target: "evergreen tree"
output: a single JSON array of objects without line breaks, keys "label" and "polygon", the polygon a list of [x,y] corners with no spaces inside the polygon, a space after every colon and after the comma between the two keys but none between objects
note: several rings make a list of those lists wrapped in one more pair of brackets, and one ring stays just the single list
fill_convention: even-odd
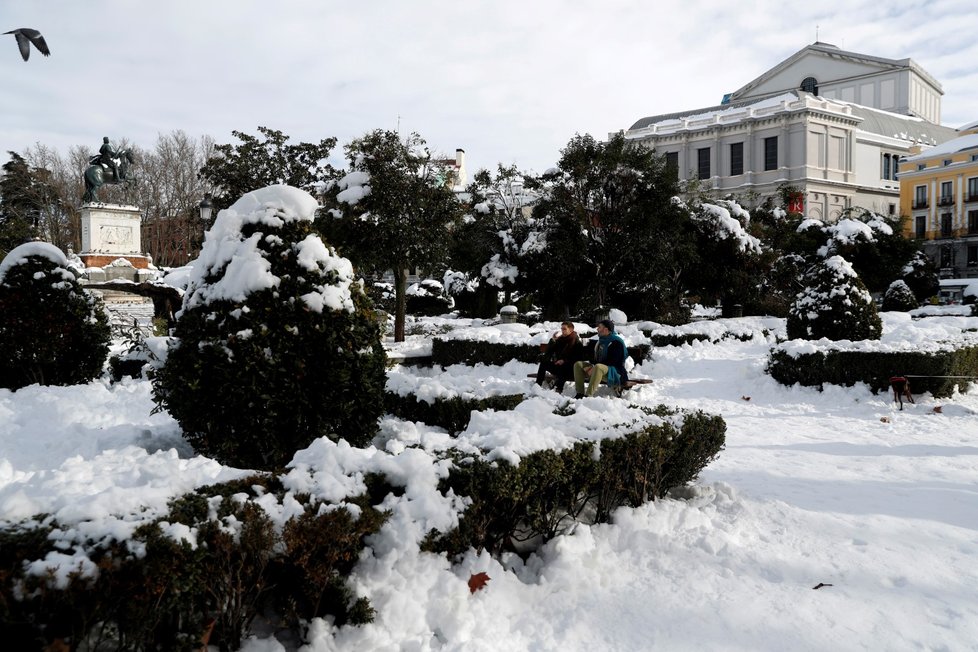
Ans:
[{"label": "evergreen tree", "polygon": [[919,307],[919,303],[908,285],[902,280],[898,279],[892,283],[886,292],[883,298],[882,311],[908,311]]},{"label": "evergreen tree", "polygon": [[39,226],[45,213],[57,205],[55,194],[48,180],[49,174],[45,169],[31,168],[25,159],[17,153],[10,151],[10,160],[2,166],[3,175],[0,179],[0,255],[4,254],[20,244],[39,234]]},{"label": "evergreen tree", "polygon": [[937,295],[940,289],[940,285],[935,266],[933,261],[921,251],[917,250],[906,264],[901,271],[901,276],[913,293],[918,303],[922,302]]},{"label": "evergreen tree", "polygon": [[444,169],[435,161],[420,135],[412,134],[405,139],[393,131],[376,130],[350,143],[346,148],[349,167],[346,175],[336,182],[328,185],[324,198],[325,211],[317,224],[329,241],[354,262],[361,273],[380,274],[391,270],[395,279],[395,341],[404,341],[407,275],[412,268],[443,269],[447,257],[450,234],[460,216],[461,208],[449,184]]},{"label": "evergreen tree", "polygon": [[833,256],[811,267],[805,277],[806,287],[796,298],[790,309],[786,324],[788,337],[792,339],[809,339],[854,340],[879,339],[882,332],[882,325],[875,302],[849,263],[840,256]]},{"label": "evergreen tree", "polygon": [[681,319],[680,301],[687,273],[697,265],[693,228],[688,213],[672,200],[679,192],[674,170],[667,170],[664,157],[647,148],[629,143],[621,132],[602,143],[587,135],[574,137],[562,151],[557,170],[543,176],[543,197],[532,215],[546,248],[531,258],[536,293],[548,299],[548,316],[559,317],[576,308],[592,308],[614,304],[629,313],[667,321]]},{"label": "evergreen tree", "polygon": [[317,186],[333,176],[336,172],[326,161],[336,143],[336,138],[326,138],[317,143],[306,143],[288,144],[289,137],[282,132],[259,125],[258,131],[264,139],[239,131],[232,131],[232,135],[242,142],[236,145],[220,144],[214,146],[214,153],[206,162],[199,172],[200,177],[210,183],[216,191],[213,198],[216,209],[226,208],[238,198],[249,192],[272,185],[283,184],[314,192]]},{"label": "evergreen tree", "polygon": [[14,390],[33,383],[45,385],[66,385],[84,383],[100,375],[107,357],[111,335],[107,317],[99,301],[85,291],[78,283],[64,254],[54,246],[43,242],[29,242],[15,248],[0,262],[0,386]]},{"label": "evergreen tree", "polygon": [[286,464],[296,452],[320,436],[346,440],[356,446],[366,445],[375,433],[383,402],[385,357],[374,313],[348,261],[335,255],[312,230],[317,201],[301,190],[285,186],[274,186],[249,193],[219,215],[206,237],[174,329],[176,341],[154,381],[154,399],[176,419],[196,451],[235,466],[272,470]]}]

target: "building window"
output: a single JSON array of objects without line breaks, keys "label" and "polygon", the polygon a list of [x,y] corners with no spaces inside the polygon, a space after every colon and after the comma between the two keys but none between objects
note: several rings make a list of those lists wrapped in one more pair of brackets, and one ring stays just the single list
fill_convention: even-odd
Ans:
[{"label": "building window", "polygon": [[952,215],[949,213],[943,213],[941,216],[940,226],[941,237],[947,238],[948,237],[952,237]]},{"label": "building window", "polygon": [[978,234],[978,210],[969,210],[967,216],[968,214],[968,234]]},{"label": "building window", "polygon": [[967,194],[968,196],[967,201],[978,201],[978,177],[973,178],[969,178],[967,182]]},{"label": "building window", "polygon": [[800,86],[800,90],[810,93],[814,95],[818,95],[818,84],[817,80],[813,77],[807,77],[802,81]]},{"label": "building window", "polygon": [[917,170],[920,171],[925,170],[926,168],[926,164],[918,164],[917,166]]},{"label": "building window", "polygon": [[939,204],[944,206],[953,204],[953,198],[952,181],[941,182],[940,189],[940,195]]},{"label": "building window", "polygon": [[881,178],[885,180],[890,179],[890,174],[891,158],[890,154],[882,154],[882,163]]},{"label": "building window", "polygon": [[913,206],[914,209],[927,208],[927,186],[923,185],[924,186],[915,186],[915,192]]},{"label": "building window", "polygon": [[711,177],[710,155],[711,151],[710,148],[699,148],[697,151],[698,165],[697,170],[699,179],[707,179]]},{"label": "building window", "polygon": [[953,267],[953,248],[949,245],[942,245],[940,252],[940,267],[944,268]]},{"label": "building window", "polygon": [[888,203],[888,216],[892,216],[896,215],[896,204],[892,203]]},{"label": "building window", "polygon": [[943,166],[949,166],[952,164],[952,160],[950,159],[944,159],[943,162]]},{"label": "building window", "polygon": [[778,166],[778,137],[770,137],[764,139],[764,171],[776,170]]},{"label": "building window", "polygon": [[739,142],[730,144],[730,175],[735,176],[743,174],[743,142]]},{"label": "building window", "polygon": [[967,250],[967,266],[972,267],[978,266],[978,245],[968,245]]},{"label": "building window", "polygon": [[915,219],[915,237],[918,239],[924,239],[926,236],[926,217],[922,216],[917,216]]},{"label": "building window", "polygon": [[678,152],[667,152],[665,155],[665,162],[667,173],[674,179],[679,179],[679,156]]}]

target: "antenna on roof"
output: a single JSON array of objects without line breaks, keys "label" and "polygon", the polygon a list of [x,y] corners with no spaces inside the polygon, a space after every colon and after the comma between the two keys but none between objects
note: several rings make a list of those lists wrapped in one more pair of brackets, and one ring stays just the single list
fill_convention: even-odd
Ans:
[{"label": "antenna on roof", "polygon": [[819,39],[819,26],[820,25],[816,24],[816,37],[815,42],[818,43]]}]

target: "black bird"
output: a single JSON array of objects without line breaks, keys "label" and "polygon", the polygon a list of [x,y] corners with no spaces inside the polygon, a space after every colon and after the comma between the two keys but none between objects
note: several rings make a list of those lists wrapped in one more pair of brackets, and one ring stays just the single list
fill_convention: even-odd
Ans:
[{"label": "black bird", "polygon": [[14,34],[22,56],[25,62],[28,61],[30,53],[30,43],[33,43],[36,48],[45,56],[49,56],[50,52],[45,40],[38,30],[28,28],[22,28],[6,32],[3,34]]}]

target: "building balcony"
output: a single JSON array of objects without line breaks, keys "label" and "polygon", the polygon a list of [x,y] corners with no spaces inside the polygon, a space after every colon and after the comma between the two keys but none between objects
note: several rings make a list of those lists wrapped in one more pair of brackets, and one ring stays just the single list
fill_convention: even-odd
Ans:
[{"label": "building balcony", "polygon": [[939,200],[939,206],[948,206],[954,204],[954,200],[953,196],[942,196]]},{"label": "building balcony", "polygon": [[928,203],[926,198],[920,200],[915,199],[912,206],[912,209],[924,209],[928,207]]},{"label": "building balcony", "polygon": [[968,202],[978,202],[978,194],[968,194],[966,197],[965,201]]}]

